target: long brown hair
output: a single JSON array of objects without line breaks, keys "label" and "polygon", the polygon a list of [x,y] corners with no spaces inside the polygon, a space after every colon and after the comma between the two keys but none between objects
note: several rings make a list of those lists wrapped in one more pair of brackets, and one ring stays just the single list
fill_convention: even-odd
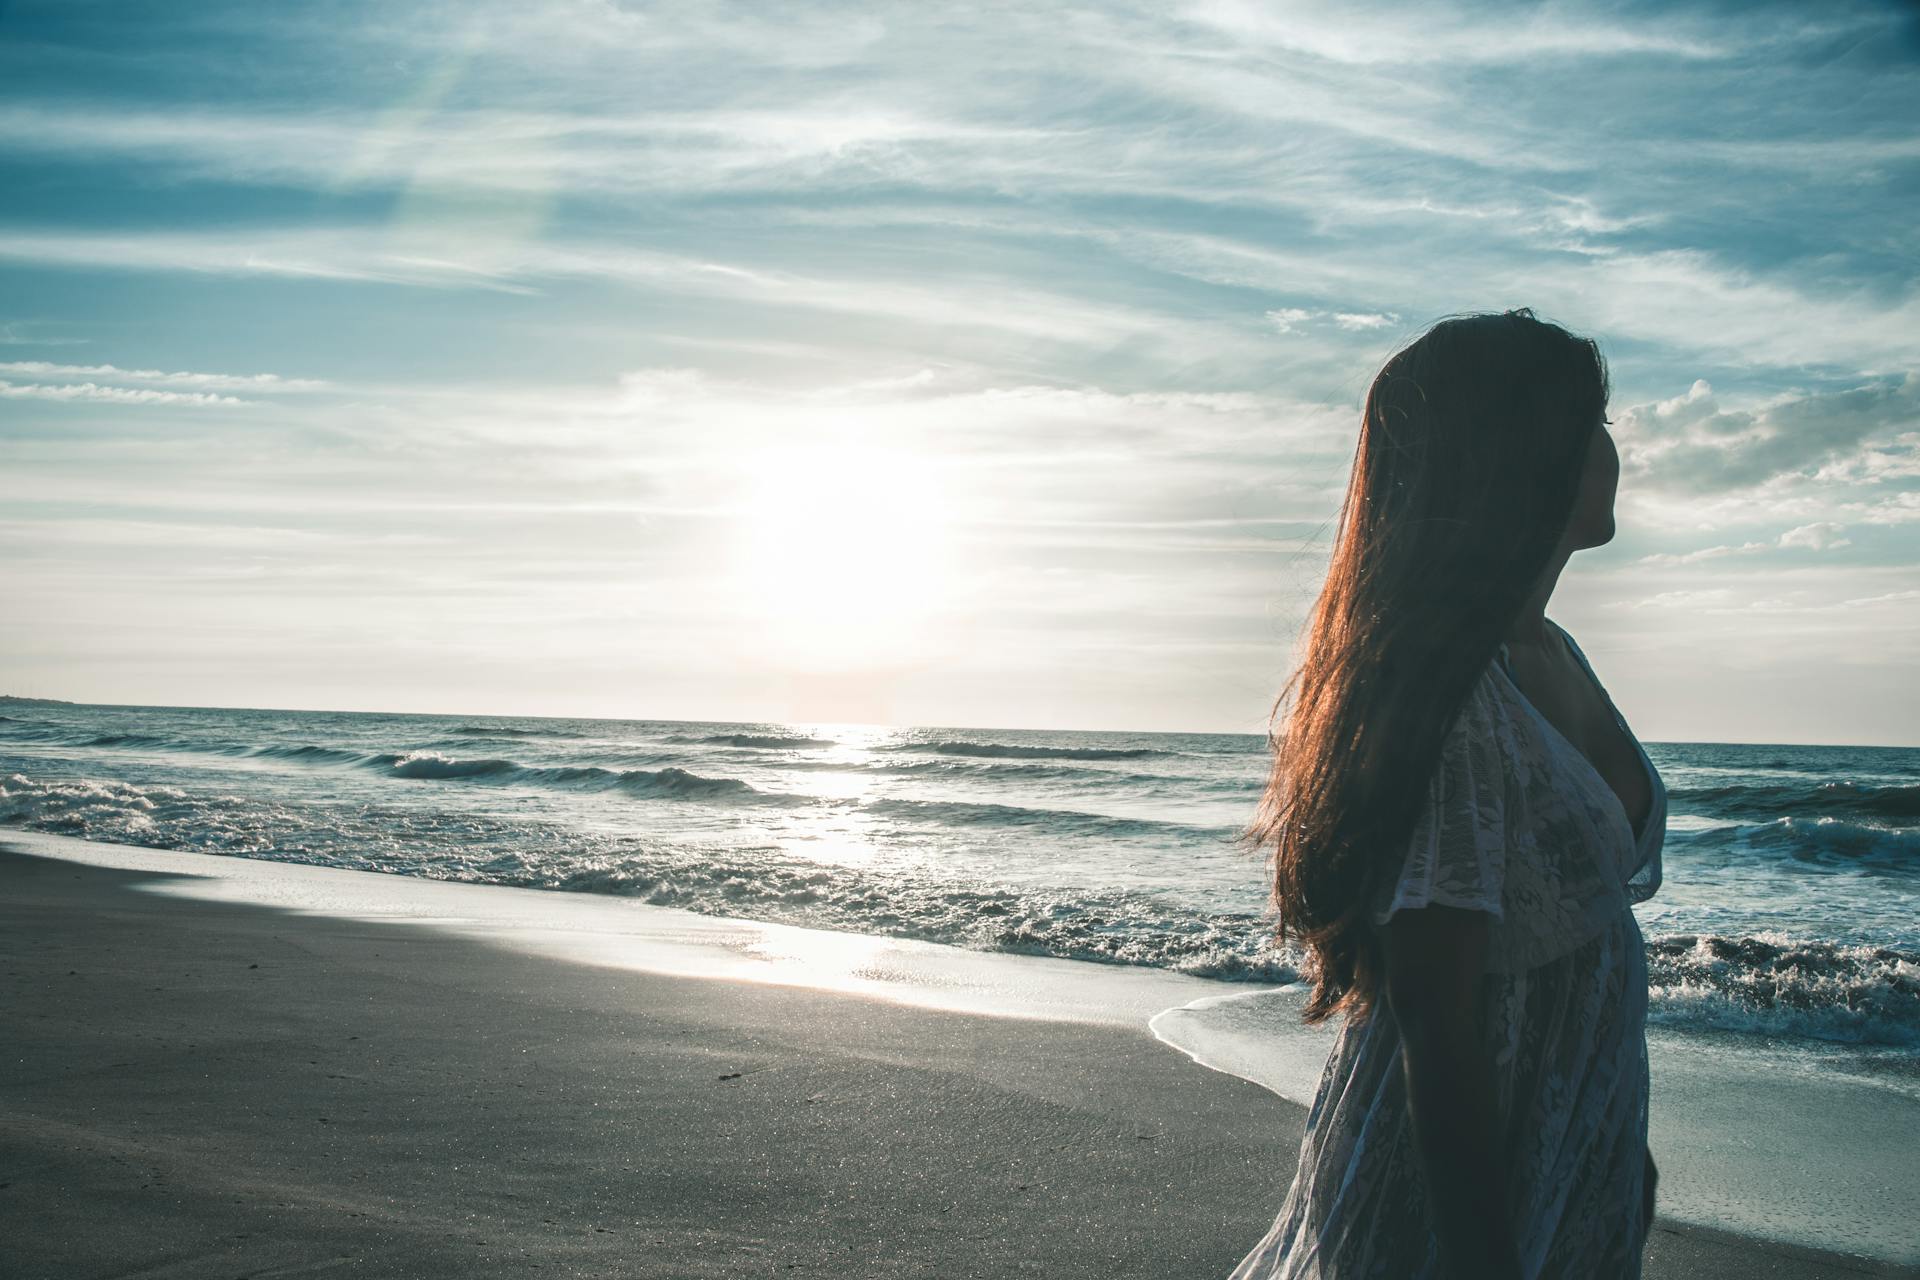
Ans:
[{"label": "long brown hair", "polygon": [[1279,944],[1293,934],[1307,949],[1314,986],[1302,1018],[1315,1024],[1340,1011],[1364,1018],[1377,999],[1382,965],[1369,905],[1383,878],[1397,874],[1443,740],[1550,559],[1571,516],[1591,433],[1604,416],[1609,393],[1606,364],[1596,344],[1521,310],[1445,318],[1390,358],[1370,386],[1327,578],[1304,630],[1301,661],[1274,703],[1271,777],[1242,843],[1267,854]]}]

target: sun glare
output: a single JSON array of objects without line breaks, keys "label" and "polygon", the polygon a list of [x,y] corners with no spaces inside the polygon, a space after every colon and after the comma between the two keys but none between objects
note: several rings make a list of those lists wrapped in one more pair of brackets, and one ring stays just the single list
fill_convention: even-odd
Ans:
[{"label": "sun glare", "polygon": [[946,501],[937,475],[926,460],[895,451],[829,446],[757,452],[744,484],[739,529],[740,583],[749,617],[759,619],[765,629],[758,646],[794,668],[819,671],[912,662],[921,657],[932,615],[949,597],[953,573]]}]

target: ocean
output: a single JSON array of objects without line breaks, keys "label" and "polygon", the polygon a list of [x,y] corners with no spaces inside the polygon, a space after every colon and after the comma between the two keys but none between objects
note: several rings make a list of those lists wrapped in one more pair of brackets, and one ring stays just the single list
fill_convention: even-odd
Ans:
[{"label": "ocean", "polygon": [[[1266,743],[1260,736],[476,717],[12,703],[0,708],[0,824],[109,842],[627,898],[704,913],[1008,952],[1162,969],[1221,982],[1223,993],[1298,982],[1298,955],[1271,947],[1261,863],[1234,845],[1266,779]],[[1650,1022],[1812,1048],[1844,1044],[1900,1059],[1920,1046],[1920,749],[1646,742],[1670,792],[1664,887],[1636,910],[1650,952]]]}]

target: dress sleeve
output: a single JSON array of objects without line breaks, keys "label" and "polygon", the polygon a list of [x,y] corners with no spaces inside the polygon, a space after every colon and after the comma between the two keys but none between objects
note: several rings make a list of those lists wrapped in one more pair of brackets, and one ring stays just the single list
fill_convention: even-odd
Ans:
[{"label": "dress sleeve", "polygon": [[1503,895],[1507,873],[1511,736],[1505,732],[1496,673],[1490,668],[1473,688],[1445,738],[1435,768],[1429,778],[1413,832],[1398,863],[1396,880],[1384,887],[1373,915],[1375,925],[1385,925],[1396,911],[1434,904],[1488,912],[1497,918],[1504,918]]}]

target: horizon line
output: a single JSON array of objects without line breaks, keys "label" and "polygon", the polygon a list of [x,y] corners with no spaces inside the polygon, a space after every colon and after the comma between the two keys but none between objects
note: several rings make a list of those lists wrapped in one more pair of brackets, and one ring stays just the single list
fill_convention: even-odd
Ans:
[{"label": "horizon line", "polygon": [[[0,694],[0,705],[36,704],[110,709],[247,711],[270,713],[384,716],[399,718],[538,720],[743,727],[768,726],[795,727],[839,727],[888,730],[951,730],[963,732],[1072,733],[1145,736],[1264,737],[1259,731],[1118,729],[852,721],[767,718],[744,720],[595,715],[557,715],[526,713],[375,710],[329,707],[270,707],[212,704],[87,702],[36,695]],[[1763,740],[1681,739],[1639,739],[1644,745],[1693,746],[1806,747],[1880,750],[1920,750],[1919,743],[1799,742]]]}]

